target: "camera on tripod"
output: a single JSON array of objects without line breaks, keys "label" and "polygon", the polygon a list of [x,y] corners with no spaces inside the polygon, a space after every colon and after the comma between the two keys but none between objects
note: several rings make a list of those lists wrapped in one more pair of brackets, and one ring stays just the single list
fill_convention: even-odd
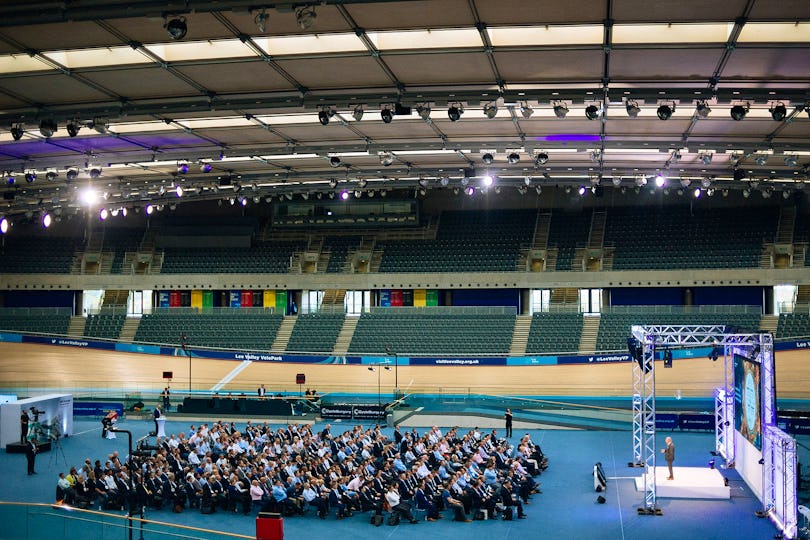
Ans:
[{"label": "camera on tripod", "polygon": [[39,421],[39,417],[41,414],[45,414],[45,410],[38,410],[34,407],[30,407],[30,410],[33,416],[34,423]]}]

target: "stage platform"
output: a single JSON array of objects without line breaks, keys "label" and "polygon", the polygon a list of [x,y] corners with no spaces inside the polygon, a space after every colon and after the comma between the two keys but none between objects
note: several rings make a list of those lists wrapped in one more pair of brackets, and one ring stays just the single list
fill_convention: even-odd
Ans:
[{"label": "stage platform", "polygon": [[[663,498],[726,499],[730,499],[730,487],[725,485],[724,476],[716,469],[693,467],[674,467],[674,480],[667,480],[669,473],[667,467],[656,467],[656,498]],[[641,476],[635,479],[636,489],[641,492],[644,488],[644,480]]]},{"label": "stage platform", "polygon": [[[26,453],[26,445],[18,442],[14,442],[6,445],[6,453],[13,454],[22,454]],[[37,444],[37,453],[47,452],[51,450],[51,441],[38,441]]]}]

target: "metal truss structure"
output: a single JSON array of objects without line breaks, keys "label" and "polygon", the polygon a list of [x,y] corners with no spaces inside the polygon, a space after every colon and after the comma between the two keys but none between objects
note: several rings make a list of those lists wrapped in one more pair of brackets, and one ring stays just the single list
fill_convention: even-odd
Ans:
[{"label": "metal truss structure", "polygon": [[647,326],[633,325],[632,334],[642,346],[642,357],[632,362],[633,382],[633,466],[644,467],[644,505],[638,509],[639,513],[646,514],[660,515],[661,511],[656,506],[656,419],[655,396],[655,352],[657,347],[672,348],[692,347],[710,344],[714,346],[723,341],[726,330],[726,325],[657,325]]},{"label": "metal truss structure", "polygon": [[786,538],[796,538],[798,531],[798,519],[797,480],[798,476],[797,457],[797,445],[796,440],[774,425],[764,425],[763,449],[764,465],[764,487],[763,502],[767,515],[783,533]]}]

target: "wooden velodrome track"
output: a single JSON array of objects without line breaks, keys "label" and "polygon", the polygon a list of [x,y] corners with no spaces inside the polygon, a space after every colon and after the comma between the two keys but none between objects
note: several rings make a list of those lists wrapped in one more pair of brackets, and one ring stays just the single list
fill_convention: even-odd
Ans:
[{"label": "wooden velodrome track", "polygon": [[[171,385],[174,395],[181,394],[188,388],[189,362],[187,358],[93,350],[59,346],[0,343],[0,388],[13,389],[20,394],[50,390],[70,391],[79,395],[120,395],[131,392],[157,392],[165,386],[163,371],[172,371],[174,375]],[[514,394],[544,396],[629,396],[632,392],[631,368],[627,363],[593,365],[521,366],[399,366],[396,375],[402,391],[447,394],[480,393],[494,395]],[[336,391],[373,394],[377,392],[378,373],[369,370],[367,365],[327,365],[253,362],[220,389],[220,393],[253,392],[263,382],[270,392],[299,390],[294,381],[297,373],[306,374],[306,387],[317,389],[321,394]],[[712,362],[706,358],[676,360],[674,369],[656,369],[656,393],[660,396],[709,397],[722,380],[722,361]],[[779,398],[810,398],[810,349],[776,353],[776,385]],[[192,388],[196,391],[209,391],[241,364],[236,361],[192,359]],[[389,395],[394,387],[394,367],[379,372],[381,392]]]}]

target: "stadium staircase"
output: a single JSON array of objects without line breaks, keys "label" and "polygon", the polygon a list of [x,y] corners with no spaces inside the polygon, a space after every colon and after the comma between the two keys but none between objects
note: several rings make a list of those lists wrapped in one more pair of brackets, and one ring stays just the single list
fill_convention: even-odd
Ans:
[{"label": "stadium staircase", "polygon": [[281,351],[285,350],[292,334],[297,318],[296,316],[285,316],[281,324],[277,333],[271,349],[273,351]]},{"label": "stadium staircase", "polygon": [[139,327],[141,319],[139,318],[132,318],[128,317],[125,321],[118,339],[118,341],[122,342],[126,342],[130,343],[134,341],[135,336]]},{"label": "stadium staircase", "polygon": [[69,325],[67,334],[72,337],[77,337],[79,338],[83,336],[85,327],[86,321],[85,317],[81,316],[72,316]]},{"label": "stadium staircase", "polygon": [[769,332],[775,336],[777,332],[779,319],[779,315],[763,315],[760,320],[759,330],[763,332]]},{"label": "stadium staircase", "polygon": [[583,325],[578,350],[579,354],[588,354],[596,351],[596,344],[600,321],[600,315],[587,315],[583,317]]},{"label": "stadium staircase", "polygon": [[510,356],[524,356],[526,353],[526,346],[528,342],[530,329],[532,320],[532,316],[526,315],[521,315],[516,317],[515,325],[509,352]]},{"label": "stadium staircase", "polygon": [[[538,212],[536,217],[535,226],[531,247],[527,256],[526,265],[526,270],[534,272],[544,271],[553,268],[549,263],[551,258],[548,242],[550,226],[552,217],[550,212]],[[556,262],[556,251],[554,261]]]},{"label": "stadium staircase", "polygon": [[337,354],[342,355],[347,353],[355,331],[358,321],[358,317],[347,317],[345,319],[334,347],[334,353]]}]

